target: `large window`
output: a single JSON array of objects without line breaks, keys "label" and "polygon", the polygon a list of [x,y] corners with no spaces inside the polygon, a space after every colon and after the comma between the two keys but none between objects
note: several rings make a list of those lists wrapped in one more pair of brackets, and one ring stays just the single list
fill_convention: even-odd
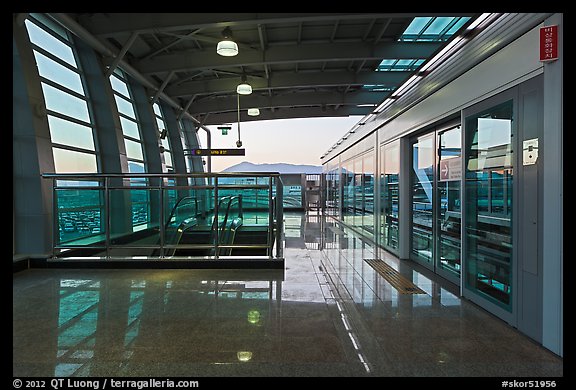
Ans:
[{"label": "large window", "polygon": [[95,127],[92,120],[90,102],[85,86],[82,71],[77,59],[73,44],[68,32],[47,18],[41,15],[33,14],[25,23],[32,46],[40,78],[46,106],[56,173],[74,173],[81,172],[94,173],[98,172],[98,156],[94,133]]},{"label": "large window", "polygon": [[128,169],[130,173],[142,173],[147,171],[145,157],[143,149],[140,126],[136,110],[129,87],[126,74],[121,70],[116,68],[110,78],[111,86],[114,92],[114,97],[117,107],[120,119],[128,162]]},{"label": "large window", "polygon": [[[128,169],[129,173],[142,173],[147,172],[147,167],[141,134],[141,130],[136,107],[134,103],[126,74],[121,69],[116,68],[109,79],[112,87],[122,129],[128,164]],[[144,225],[150,222],[150,192],[145,190],[131,189],[129,192],[132,210],[132,226]],[[132,185],[147,185],[146,179],[134,178],[130,181]]]},{"label": "large window", "polygon": [[[83,73],[71,37],[67,31],[42,14],[32,14],[25,22],[37,67],[46,107],[53,156],[56,173],[99,173],[98,150],[90,100],[87,92]],[[103,200],[101,190],[84,190],[82,197],[74,186],[97,185],[97,182],[81,181],[66,181],[67,187],[59,190],[55,193],[54,202],[59,211],[57,241],[61,243],[100,235],[104,231],[102,221],[102,210]]]},{"label": "large window", "polygon": [[164,160],[167,172],[171,172],[174,170],[173,165],[173,161],[171,149],[168,134],[168,128],[164,119],[160,105],[157,103],[153,103],[153,109],[155,114],[157,126],[158,130],[160,134],[161,143],[164,150],[163,154],[164,156]]}]

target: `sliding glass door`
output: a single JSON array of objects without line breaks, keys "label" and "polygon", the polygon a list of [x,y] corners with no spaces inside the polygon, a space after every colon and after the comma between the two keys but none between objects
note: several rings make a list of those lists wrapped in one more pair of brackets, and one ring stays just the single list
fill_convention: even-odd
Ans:
[{"label": "sliding glass door", "polygon": [[461,186],[460,182],[462,169],[461,150],[461,126],[457,125],[442,128],[412,139],[410,143],[411,159],[410,186],[411,217],[410,252],[410,258],[459,285],[461,265],[460,253],[461,243]]},{"label": "sliding glass door", "polygon": [[481,112],[467,117],[466,122],[465,178],[466,182],[466,221],[465,232],[466,242],[464,255],[466,259],[465,283],[467,289],[510,312],[512,311],[512,224],[512,193],[514,173],[513,160],[513,101],[511,100]]},{"label": "sliding glass door", "polygon": [[412,213],[411,228],[411,249],[410,258],[423,264],[433,269],[434,238],[433,236],[434,210],[434,196],[433,192],[435,157],[434,144],[435,146],[434,132],[415,139],[411,144],[412,161],[411,180],[411,209]]},{"label": "sliding glass door", "polygon": [[438,154],[436,191],[435,189],[437,212],[435,217],[436,225],[436,272],[449,279],[459,284],[461,265],[460,253],[461,247],[461,181],[462,173],[461,146],[461,127],[458,126],[447,130],[438,132],[437,140],[438,144],[437,150]]}]

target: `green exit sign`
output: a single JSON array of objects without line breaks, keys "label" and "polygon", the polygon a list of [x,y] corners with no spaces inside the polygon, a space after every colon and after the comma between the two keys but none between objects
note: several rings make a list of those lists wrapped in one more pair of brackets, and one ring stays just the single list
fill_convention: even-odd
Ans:
[{"label": "green exit sign", "polygon": [[222,134],[223,135],[227,135],[229,130],[231,130],[231,126],[219,126],[218,129],[221,130]]}]

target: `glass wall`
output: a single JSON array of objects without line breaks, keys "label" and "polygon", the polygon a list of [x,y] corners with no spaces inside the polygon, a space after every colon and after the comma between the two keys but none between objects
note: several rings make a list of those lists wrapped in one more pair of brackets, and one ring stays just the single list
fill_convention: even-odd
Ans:
[{"label": "glass wall", "polygon": [[[342,193],[341,213],[343,221],[348,225],[361,231],[368,237],[375,239],[375,168],[374,138],[368,137],[343,154],[344,161],[341,165],[341,178],[340,182]],[[327,172],[327,182],[329,186],[338,183],[338,164],[334,163]],[[328,202],[335,204],[339,203],[339,187],[334,187],[328,191]]]},{"label": "glass wall", "polygon": [[436,193],[436,207],[438,211],[436,217],[437,246],[436,263],[439,272],[444,271],[451,274],[456,278],[460,277],[461,263],[460,259],[461,237],[461,174],[462,170],[461,151],[461,125],[438,133],[438,155]]},{"label": "glass wall", "polygon": [[464,255],[466,260],[465,281],[467,288],[509,311],[512,307],[511,299],[512,289],[512,204],[513,166],[513,102],[509,101],[477,114],[466,118],[465,179],[466,202],[465,207],[466,224],[465,229],[466,242]]},{"label": "glass wall", "polygon": [[346,224],[353,225],[354,211],[354,169],[353,160],[350,160],[342,164],[343,173],[342,171],[343,200],[342,207],[342,213],[343,219]]},{"label": "glass wall", "polygon": [[128,162],[128,171],[131,173],[138,173],[147,172],[144,150],[142,143],[141,131],[135,106],[133,102],[132,95],[127,80],[127,76],[121,69],[116,68],[109,79],[114,93],[114,98],[118,111],[123,134]]},{"label": "glass wall", "polygon": [[83,74],[78,62],[72,40],[67,31],[50,20],[38,14],[34,14],[25,21],[39,73],[47,111],[47,115],[50,131],[56,173],[75,173],[79,172],[94,173],[98,172],[98,160],[97,147],[94,135],[95,127],[92,119],[90,101],[86,92]]},{"label": "glass wall", "polygon": [[[32,14],[25,22],[37,67],[45,102],[56,173],[99,173],[98,149],[95,134],[96,127],[93,120],[90,101],[85,84],[84,75],[80,66],[71,36],[62,27],[40,14]],[[94,186],[98,184],[91,181],[60,181],[66,187],[55,194],[54,205],[59,211],[58,218],[58,225],[55,229],[55,242],[66,242],[76,239],[97,236],[103,231],[103,197],[101,191],[97,189],[79,192],[78,187]]]},{"label": "glass wall", "polygon": [[431,264],[433,260],[433,200],[434,164],[435,158],[434,143],[435,145],[434,132],[418,138],[411,142],[412,164],[411,175],[410,179],[411,185],[411,208],[412,212],[411,229],[411,251],[410,255],[411,259]]},{"label": "glass wall", "polygon": [[173,172],[173,161],[171,149],[168,134],[168,128],[164,119],[160,105],[157,103],[153,103],[153,108],[160,137],[162,145],[164,149],[163,155],[166,168],[166,172]]},{"label": "glass wall", "polygon": [[380,244],[397,254],[399,247],[399,188],[400,166],[400,141],[396,141],[380,147],[380,211],[381,215],[380,222]]},{"label": "glass wall", "polygon": [[374,184],[375,180],[374,165],[374,153],[372,151],[362,156],[362,194],[363,198],[362,209],[362,228],[370,237],[374,237]]},{"label": "glass wall", "polygon": [[326,175],[326,213],[331,216],[338,217],[340,216],[339,209],[340,211],[340,172],[339,165],[338,161],[327,164]]},{"label": "glass wall", "polygon": [[410,181],[411,185],[411,247],[410,258],[421,263],[437,273],[459,284],[461,262],[460,258],[461,236],[461,204],[460,183],[462,175],[461,144],[461,126],[457,125],[434,130],[427,134],[413,139],[410,146],[412,160]]}]

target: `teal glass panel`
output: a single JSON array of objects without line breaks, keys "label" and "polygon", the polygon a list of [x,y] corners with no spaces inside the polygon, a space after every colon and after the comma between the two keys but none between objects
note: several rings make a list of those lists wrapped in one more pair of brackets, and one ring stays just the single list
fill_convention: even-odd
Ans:
[{"label": "teal glass panel", "polygon": [[433,245],[433,203],[434,199],[433,190],[434,171],[435,165],[434,134],[430,134],[419,138],[412,145],[411,195],[412,222],[411,241],[411,258],[421,260],[427,263],[432,262],[434,246]]},{"label": "teal glass panel", "polygon": [[477,114],[466,118],[465,179],[465,192],[466,196],[465,211],[465,280],[466,286],[477,294],[509,311],[513,311],[511,295],[513,291],[512,278],[513,245],[512,238],[513,189],[514,159],[512,144],[513,135],[513,102],[509,101]]},{"label": "teal glass panel", "polygon": [[[56,236],[56,246],[89,246],[101,244],[105,233],[104,212],[104,191],[97,189],[74,189],[60,188],[55,190],[55,196],[54,200],[57,213],[58,229],[58,233]],[[69,182],[70,186],[76,183]]]},{"label": "teal glass panel", "polygon": [[[109,190],[110,214],[110,242],[112,246],[135,246],[156,247],[160,247],[160,233],[158,227],[160,212],[159,206],[160,206],[159,190],[155,189],[139,189],[137,188],[113,189]],[[133,252],[129,255],[152,255],[150,251]]]},{"label": "teal glass panel", "polygon": [[37,51],[34,51],[34,54],[40,76],[55,82],[68,88],[82,95],[85,95],[81,79],[80,74],[60,64]]},{"label": "teal glass panel", "polygon": [[447,31],[446,35],[449,36],[451,36],[455,34],[470,18],[471,17],[461,17],[457,22],[453,24],[451,28]]},{"label": "teal glass panel", "polygon": [[97,166],[96,155],[94,154],[86,153],[54,147],[52,147],[56,173],[95,173],[98,171]]},{"label": "teal glass panel", "polygon": [[404,35],[416,35],[421,33],[428,24],[432,18],[433,17],[415,17],[413,20],[406,29],[403,34]]},{"label": "teal glass panel", "polygon": [[432,23],[424,30],[423,34],[436,35],[440,35],[454,19],[454,17],[436,17]]},{"label": "teal glass panel", "polygon": [[51,110],[88,123],[91,123],[87,103],[86,101],[61,90],[44,83],[41,83],[47,109]]},{"label": "teal glass panel", "polygon": [[95,150],[92,128],[87,126],[56,117],[52,115],[47,115],[48,119],[52,143],[72,146],[93,151]]}]

